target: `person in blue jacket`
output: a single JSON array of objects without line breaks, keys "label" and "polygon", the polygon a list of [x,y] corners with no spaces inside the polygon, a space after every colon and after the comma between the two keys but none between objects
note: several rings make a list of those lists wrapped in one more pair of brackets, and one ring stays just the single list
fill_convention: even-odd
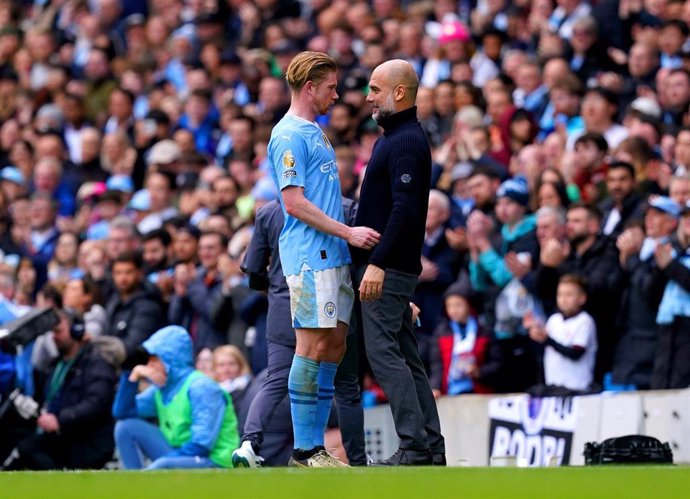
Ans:
[{"label": "person in blue jacket", "polygon": [[[177,326],[168,326],[159,330],[142,344],[149,357],[147,364],[134,367],[131,372],[123,372],[113,408],[113,415],[118,421],[115,428],[115,441],[122,464],[127,469],[144,469],[143,456],[152,462],[145,469],[195,468],[232,467],[231,458],[232,451],[239,446],[239,438],[236,414],[230,397],[211,379],[194,368],[193,344],[190,335],[184,328]],[[138,386],[141,381],[145,381],[150,385],[137,395]],[[145,420],[154,418],[158,420],[158,426]]]}]

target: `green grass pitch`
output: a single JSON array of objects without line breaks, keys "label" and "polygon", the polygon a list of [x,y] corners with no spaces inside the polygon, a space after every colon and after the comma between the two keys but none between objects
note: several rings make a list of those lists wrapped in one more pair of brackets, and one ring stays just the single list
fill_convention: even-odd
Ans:
[{"label": "green grass pitch", "polygon": [[269,497],[282,499],[337,498],[413,498],[418,499],[463,498],[547,498],[551,499],[574,498],[602,499],[617,498],[690,498],[690,467],[588,467],[524,469],[520,468],[432,468],[304,469],[216,470],[156,472],[80,472],[0,473],[0,499],[42,498],[51,499],[151,498],[162,499],[195,498],[226,498],[240,499]]}]

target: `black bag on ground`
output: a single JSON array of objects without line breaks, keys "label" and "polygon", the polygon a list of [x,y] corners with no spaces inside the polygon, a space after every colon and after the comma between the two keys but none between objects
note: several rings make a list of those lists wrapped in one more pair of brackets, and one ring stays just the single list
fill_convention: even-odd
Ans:
[{"label": "black bag on ground", "polygon": [[584,456],[586,465],[613,464],[642,464],[646,463],[667,464],[673,464],[673,455],[668,443],[661,443],[657,438],[641,435],[629,435],[605,440],[601,443],[591,442],[585,444]]}]

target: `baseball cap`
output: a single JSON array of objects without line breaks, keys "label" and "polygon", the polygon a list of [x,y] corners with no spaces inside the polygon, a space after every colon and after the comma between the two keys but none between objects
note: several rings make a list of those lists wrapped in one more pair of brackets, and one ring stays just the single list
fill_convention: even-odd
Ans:
[{"label": "baseball cap", "polygon": [[441,25],[441,29],[439,37],[439,43],[443,45],[449,42],[458,40],[459,41],[466,42],[470,40],[470,34],[468,29],[459,21],[453,20],[451,21],[444,21]]},{"label": "baseball cap", "polygon": [[143,189],[136,192],[133,196],[128,205],[128,209],[129,208],[136,211],[149,211],[151,207],[151,203],[150,194],[147,189]]},{"label": "baseball cap", "polygon": [[123,175],[114,175],[107,179],[106,185],[107,190],[115,191],[119,191],[131,194],[134,190],[134,184],[130,176]]},{"label": "baseball cap", "polygon": [[101,195],[106,191],[106,185],[102,182],[84,182],[80,187],[77,192],[76,198],[80,201],[95,201],[96,198]]},{"label": "baseball cap", "polygon": [[503,182],[499,187],[495,196],[498,198],[506,197],[523,206],[527,206],[529,202],[529,189],[526,181],[522,176],[517,176]]},{"label": "baseball cap", "polygon": [[456,163],[451,171],[450,178],[451,183],[455,182],[455,181],[468,178],[472,172],[473,167],[471,163],[466,161]]},{"label": "baseball cap", "polygon": [[181,151],[177,143],[169,139],[164,139],[153,145],[147,154],[146,161],[148,165],[157,164],[161,164],[163,165],[172,163],[180,158]]},{"label": "baseball cap", "polygon": [[662,111],[661,107],[654,99],[647,97],[638,97],[630,104],[630,109],[651,117],[656,119],[660,119]]},{"label": "baseball cap", "polygon": [[674,218],[678,218],[681,212],[681,208],[678,203],[666,196],[654,196],[649,199],[648,203],[649,207],[657,210],[669,215]]},{"label": "baseball cap", "polygon": [[5,166],[0,172],[0,180],[8,181],[23,187],[26,187],[26,180],[24,176],[18,168],[14,166]]}]

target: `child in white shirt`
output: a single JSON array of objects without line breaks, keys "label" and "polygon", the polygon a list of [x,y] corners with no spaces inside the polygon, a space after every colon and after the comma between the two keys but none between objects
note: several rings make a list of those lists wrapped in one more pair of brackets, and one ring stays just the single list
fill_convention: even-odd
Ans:
[{"label": "child in white shirt", "polygon": [[545,344],[544,362],[545,385],[560,386],[573,390],[587,390],[592,383],[597,347],[596,326],[592,317],[582,309],[587,300],[585,284],[582,277],[568,273],[560,278],[557,290],[557,304],[559,312],[550,316],[545,325],[533,320],[529,326],[529,335],[532,340]]}]

